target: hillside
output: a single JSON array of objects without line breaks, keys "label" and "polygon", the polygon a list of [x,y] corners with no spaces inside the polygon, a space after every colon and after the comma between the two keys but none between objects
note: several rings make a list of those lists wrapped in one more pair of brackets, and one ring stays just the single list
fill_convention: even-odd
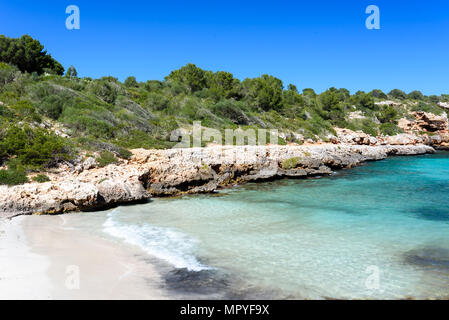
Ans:
[{"label": "hillside", "polygon": [[202,126],[220,130],[242,128],[265,128],[278,130],[281,144],[302,144],[306,142],[328,142],[338,135],[339,127],[362,132],[373,137],[392,136],[407,130],[417,135],[432,135],[432,129],[411,124],[424,114],[420,111],[445,119],[444,108],[449,106],[449,95],[427,96],[418,91],[406,93],[396,88],[387,94],[375,89],[368,93],[360,91],[352,94],[346,89],[331,88],[319,94],[312,89],[305,89],[299,92],[294,84],[284,85],[281,80],[269,75],[243,80],[236,79],[230,72],[204,70],[191,63],[168,74],[163,81],[153,80],[138,82],[132,75],[122,83],[116,78],[109,76],[98,79],[78,77],[75,67],[71,67],[63,74],[61,65],[47,54],[39,42],[26,36],[15,40],[0,35],[0,168],[0,184],[14,185],[26,182],[31,176],[39,182],[49,179],[43,172],[63,162],[74,166],[85,158],[94,157],[99,165],[103,166],[131,156],[129,150],[137,148],[154,149],[170,148],[176,143],[170,140],[171,131],[181,128],[190,130],[194,121],[201,121]]}]

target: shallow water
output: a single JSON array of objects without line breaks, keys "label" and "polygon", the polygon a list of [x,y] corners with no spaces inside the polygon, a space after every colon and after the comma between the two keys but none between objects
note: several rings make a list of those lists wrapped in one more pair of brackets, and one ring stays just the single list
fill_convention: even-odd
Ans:
[{"label": "shallow water", "polygon": [[355,298],[369,299],[384,298],[449,298],[449,152],[417,157],[398,157],[339,172],[333,176],[306,180],[285,180],[268,183],[252,184],[223,191],[216,195],[189,196],[178,199],[157,199],[147,204],[117,208],[91,219],[104,219],[102,230],[106,235],[139,247],[150,255],[163,260],[178,270],[185,268],[195,274],[202,272],[230,277],[230,281],[221,281],[231,298],[242,292],[258,292],[259,296],[271,298]]}]

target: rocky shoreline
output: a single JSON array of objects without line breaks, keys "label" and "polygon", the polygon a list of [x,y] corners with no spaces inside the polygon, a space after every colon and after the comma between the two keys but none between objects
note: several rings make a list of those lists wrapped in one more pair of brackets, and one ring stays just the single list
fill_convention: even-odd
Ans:
[{"label": "rocky shoreline", "polygon": [[142,149],[132,150],[133,156],[129,159],[99,169],[92,161],[86,161],[82,167],[75,170],[63,166],[48,175],[52,181],[43,183],[30,183],[12,187],[0,186],[0,217],[11,217],[19,215],[40,214],[56,214],[74,211],[85,211],[102,209],[122,204],[146,201],[152,197],[173,196],[185,194],[213,192],[217,189],[251,181],[263,181],[284,178],[302,178],[330,174],[335,170],[354,167],[366,161],[380,160],[393,155],[418,155],[436,152],[433,147],[423,144],[394,145],[334,144],[292,146],[216,146],[204,148],[171,149],[165,150],[146,150]]}]

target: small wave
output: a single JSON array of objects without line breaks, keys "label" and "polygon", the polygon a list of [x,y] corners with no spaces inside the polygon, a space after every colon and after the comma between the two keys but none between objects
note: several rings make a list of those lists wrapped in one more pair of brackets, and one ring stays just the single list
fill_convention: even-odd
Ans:
[{"label": "small wave", "polygon": [[147,224],[140,225],[134,224],[124,225],[114,219],[115,210],[108,214],[107,219],[103,225],[104,231],[113,236],[121,239],[125,242],[139,247],[149,254],[157,258],[165,261],[177,268],[185,268],[190,271],[198,271],[210,269],[199,262],[194,255],[192,251],[195,244],[194,240],[186,235],[172,229],[154,226]]}]

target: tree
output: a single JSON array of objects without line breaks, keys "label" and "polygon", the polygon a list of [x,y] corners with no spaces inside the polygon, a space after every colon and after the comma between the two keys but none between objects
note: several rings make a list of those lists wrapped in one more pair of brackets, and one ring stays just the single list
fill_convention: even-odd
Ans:
[{"label": "tree", "polygon": [[369,93],[372,97],[380,99],[386,99],[388,98],[386,94],[379,89],[375,89],[373,90]]},{"label": "tree", "polygon": [[311,98],[316,98],[317,94],[315,93],[314,89],[310,88],[304,88],[302,92],[304,96],[309,96]]},{"label": "tree", "polygon": [[177,70],[171,72],[165,79],[169,81],[170,80],[180,82],[186,84],[189,88],[191,92],[198,91],[206,87],[207,81],[206,76],[206,72],[200,68],[193,64],[190,63],[184,66]]},{"label": "tree", "polygon": [[207,85],[210,89],[210,93],[218,100],[222,98],[228,99],[233,97],[237,95],[237,91],[239,83],[239,80],[233,77],[232,73],[221,71],[214,73],[211,72],[207,73]]},{"label": "tree", "polygon": [[129,76],[131,77],[126,78],[124,84],[126,87],[130,88],[134,88],[138,87],[138,83],[135,77],[133,76]]},{"label": "tree", "polygon": [[301,95],[299,94],[296,86],[292,84],[289,84],[288,89],[289,90],[284,91],[283,94],[283,99],[286,105],[292,106],[295,105],[303,105],[304,101]]},{"label": "tree", "polygon": [[414,91],[413,91],[408,94],[408,98],[410,99],[417,100],[423,100],[424,98],[424,96],[420,91],[416,90]]},{"label": "tree", "polygon": [[374,99],[371,95],[366,93],[362,91],[358,91],[355,95],[352,96],[352,103],[357,107],[361,109],[367,109],[372,110],[376,109],[376,105],[374,103]]},{"label": "tree", "polygon": [[27,72],[31,73],[36,72],[40,74],[44,73],[44,69],[49,69],[60,76],[64,73],[64,69],[60,63],[44,50],[44,46],[40,44],[40,42],[27,35],[25,35],[20,38],[9,38],[2,35],[0,37],[0,61],[17,66],[22,72]]},{"label": "tree", "polygon": [[344,109],[340,99],[339,92],[335,88],[331,88],[320,94],[319,99],[322,108],[322,112],[323,118],[335,121],[342,120],[344,119]]},{"label": "tree", "polygon": [[280,110],[282,107],[282,101],[283,85],[281,80],[269,75],[265,74],[258,78],[249,79],[245,79],[242,84],[245,89],[247,97],[255,102],[259,107],[265,111],[274,110]]},{"label": "tree", "polygon": [[69,67],[66,72],[66,77],[72,78],[76,78],[78,75],[76,70],[74,66],[73,65]]},{"label": "tree", "polygon": [[293,92],[298,93],[298,90],[296,86],[292,84],[289,84],[288,87],[288,91],[289,91]]},{"label": "tree", "polygon": [[350,91],[344,88],[341,88],[337,90],[338,93],[341,101],[346,101],[344,100],[349,99],[351,95],[350,96]]},{"label": "tree", "polygon": [[403,91],[398,89],[392,89],[394,90],[390,91],[388,95],[392,97],[397,99],[404,100],[407,98],[407,94]]},{"label": "tree", "polygon": [[396,109],[392,106],[387,105],[383,105],[381,108],[380,112],[377,115],[378,120],[382,123],[395,123],[398,116],[398,113]]}]

